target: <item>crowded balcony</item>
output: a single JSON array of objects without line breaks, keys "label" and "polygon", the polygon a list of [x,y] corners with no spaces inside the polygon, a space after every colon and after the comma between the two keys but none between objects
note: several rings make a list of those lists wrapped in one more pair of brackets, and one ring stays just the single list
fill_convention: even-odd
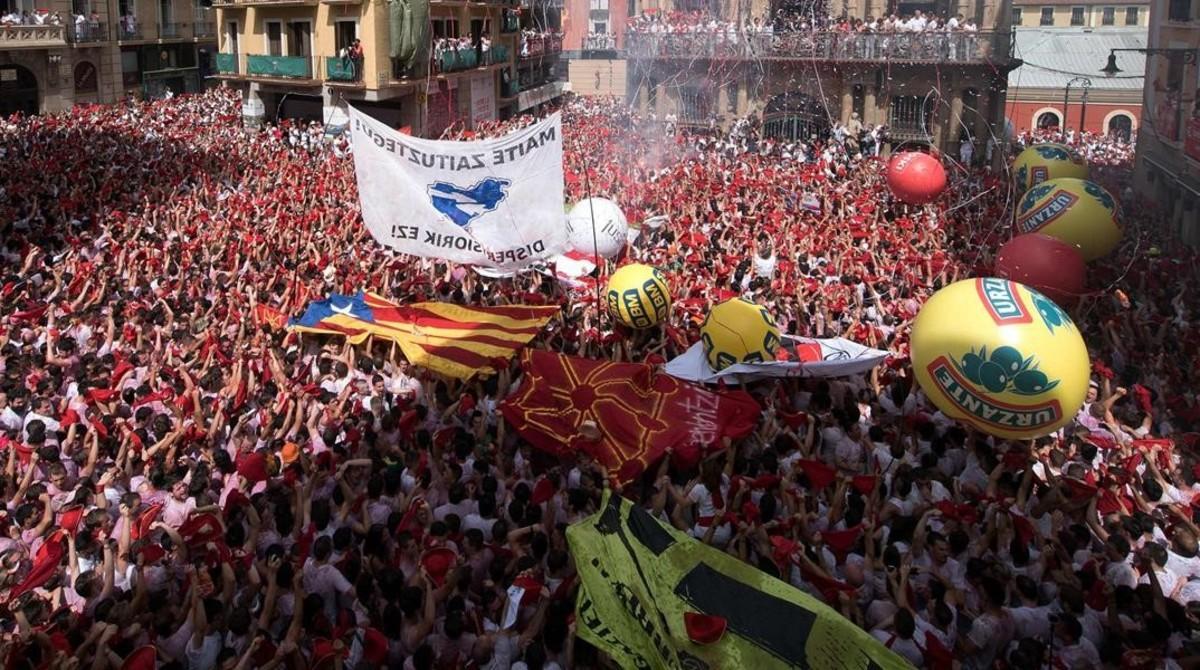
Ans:
[{"label": "crowded balcony", "polygon": [[0,25],[0,49],[11,48],[30,48],[66,46],[66,27],[62,25]]},{"label": "crowded balcony", "polygon": [[651,33],[630,32],[625,35],[625,46],[628,57],[636,59],[761,59],[827,61],[870,61],[906,63],[981,63],[1007,60],[1011,36],[1008,32],[847,33],[835,31],[811,31],[783,33],[707,32]]},{"label": "crowded balcony", "polygon": [[109,35],[108,26],[106,23],[84,19],[81,15],[75,22],[68,27],[68,37],[71,42],[75,44],[95,43],[107,41],[112,38]]},{"label": "crowded balcony", "polygon": [[590,33],[584,37],[582,44],[582,50],[614,50],[617,48],[616,43],[616,35],[609,33]]},{"label": "crowded balcony", "polygon": [[509,49],[501,44],[484,43],[478,51],[468,38],[442,38],[434,41],[434,70],[440,74],[459,72],[509,62]]},{"label": "crowded balcony", "polygon": [[562,51],[562,35],[555,33],[534,33],[526,30],[521,37],[521,59],[535,58],[557,54]]}]

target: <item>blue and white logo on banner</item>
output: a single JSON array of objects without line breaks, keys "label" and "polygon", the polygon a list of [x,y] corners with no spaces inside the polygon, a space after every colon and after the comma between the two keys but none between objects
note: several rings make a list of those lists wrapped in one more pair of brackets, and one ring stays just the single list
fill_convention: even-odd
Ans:
[{"label": "blue and white logo on banner", "polygon": [[495,210],[499,204],[507,198],[511,180],[488,177],[467,188],[463,188],[451,183],[438,181],[430,185],[428,190],[433,207],[444,216],[459,227],[465,227],[481,215]]}]

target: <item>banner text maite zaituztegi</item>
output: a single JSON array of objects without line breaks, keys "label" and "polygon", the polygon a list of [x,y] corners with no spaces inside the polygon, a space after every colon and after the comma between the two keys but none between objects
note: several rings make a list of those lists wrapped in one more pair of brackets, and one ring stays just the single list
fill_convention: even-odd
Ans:
[{"label": "banner text maite zaituztegi", "polygon": [[567,251],[567,236],[563,205],[562,128],[559,114],[501,138],[464,142],[427,140],[402,134],[352,107],[350,111],[350,128],[362,213],[366,226],[376,240],[403,253],[486,267],[514,269]]}]

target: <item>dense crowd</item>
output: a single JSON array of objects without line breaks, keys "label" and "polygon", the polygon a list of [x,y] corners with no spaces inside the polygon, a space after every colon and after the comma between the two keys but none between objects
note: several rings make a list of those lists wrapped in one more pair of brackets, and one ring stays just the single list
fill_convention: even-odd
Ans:
[{"label": "dense crowd", "polygon": [[627,19],[627,30],[637,33],[668,34],[734,34],[755,35],[800,32],[861,33],[920,33],[977,32],[978,28],[973,18],[965,18],[962,14],[940,17],[917,10],[913,14],[904,16],[894,13],[877,18],[853,19],[843,16],[821,15],[780,8],[770,19],[759,17],[750,18],[741,23],[722,20],[707,12],[696,11],[646,12]]},{"label": "dense crowd", "polygon": [[1049,142],[1057,142],[1069,145],[1091,165],[1106,167],[1132,167],[1136,145],[1136,133],[1126,135],[1115,132],[1104,134],[1089,131],[1081,132],[1070,130],[1064,133],[1056,129],[1040,129],[1033,132],[1025,131],[1016,138],[1017,147],[1023,147],[1034,143]]},{"label": "dense crowd", "polygon": [[[675,309],[664,328],[641,338],[613,326],[592,301],[536,274],[495,281],[443,262],[402,257],[379,248],[361,224],[347,140],[324,141],[320,126],[242,129],[237,95],[217,92],[0,122],[0,218],[4,272],[0,294],[0,414],[4,536],[0,538],[1,653],[10,668],[133,667],[206,668],[345,667],[536,669],[602,667],[599,652],[574,636],[575,579],[563,529],[594,511],[609,479],[583,453],[563,462],[531,450],[500,418],[495,406],[521,380],[518,365],[464,385],[416,369],[391,347],[290,334],[252,317],[263,307],[288,315],[333,292],[375,291],[398,302],[434,299],[470,304],[561,304],[561,319],[530,346],[589,356],[657,363],[677,355],[698,338],[698,321],[714,302],[740,294],[767,306],[788,334],[847,337],[892,352],[888,363],[862,378],[768,382],[751,388],[764,406],[755,433],[715,451],[695,470],[679,470],[667,459],[620,492],[666,521],[821,598],[919,667],[1012,667],[1191,667],[1200,612],[1200,559],[1192,503],[1200,471],[1193,447],[1200,409],[1190,378],[1200,367],[1189,290],[1200,278],[1195,256],[1158,229],[1149,203],[1124,202],[1125,243],[1090,272],[1091,293],[1073,309],[1095,361],[1092,388],[1073,425],[1055,436],[1016,444],[966,430],[936,411],[913,381],[907,361],[909,324],[932,291],[956,279],[986,273],[1016,199],[1005,171],[957,169],[942,201],[911,209],[890,200],[877,157],[839,136],[792,142],[768,138],[749,120],[726,133],[668,134],[613,101],[575,99],[564,105],[565,161],[570,200],[592,193],[617,199],[634,224],[660,217],[626,253],[667,271]],[[519,578],[528,588],[513,626],[502,625],[507,587]],[[527,116],[474,129],[475,136],[501,134],[534,120]],[[1128,192],[1119,173],[1105,173],[1113,193]]]}]

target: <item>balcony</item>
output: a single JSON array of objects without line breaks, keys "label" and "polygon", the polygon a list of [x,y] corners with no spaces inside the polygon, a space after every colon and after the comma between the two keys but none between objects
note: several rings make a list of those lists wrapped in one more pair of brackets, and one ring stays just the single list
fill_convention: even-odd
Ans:
[{"label": "balcony", "polygon": [[208,38],[212,38],[216,36],[215,22],[201,21],[195,21],[193,24],[193,37],[199,39]]},{"label": "balcony", "polygon": [[215,56],[216,69],[219,74],[224,75],[235,75],[239,74],[239,59],[238,54],[224,53],[217,53]]},{"label": "balcony", "polygon": [[863,33],[819,32],[764,34],[699,33],[660,34],[630,32],[626,34],[626,54],[631,59],[719,59],[886,62],[899,63],[1007,63],[1012,35],[1007,32],[953,33]]},{"label": "balcony", "polygon": [[0,50],[16,48],[40,48],[66,46],[66,26],[32,26],[20,25],[18,26],[0,26]]},{"label": "balcony", "polygon": [[177,39],[181,37],[183,24],[179,23],[160,23],[158,26],[158,35],[160,39]]},{"label": "balcony", "polygon": [[76,44],[83,44],[104,42],[110,40],[107,23],[97,22],[86,22],[79,24],[72,24],[68,30],[68,38],[71,43]]},{"label": "balcony", "polygon": [[122,21],[118,26],[117,36],[119,41],[137,41],[145,39],[142,28],[139,24],[132,22]]},{"label": "balcony", "polygon": [[303,80],[313,78],[313,71],[311,58],[306,56],[285,56],[247,55],[246,60],[246,71],[249,76],[266,78]]},{"label": "balcony", "polygon": [[326,80],[331,82],[352,83],[360,79],[356,76],[354,63],[351,60],[338,57],[326,57],[325,62],[325,70]]},{"label": "balcony", "polygon": [[522,37],[521,44],[521,59],[536,58],[554,55],[562,51],[562,39],[561,35],[541,35],[532,37]]},{"label": "balcony", "polygon": [[319,0],[213,0],[213,7],[217,7],[231,9],[235,9],[249,7],[284,7],[311,6],[315,7],[319,4]]},{"label": "balcony", "polygon": [[472,47],[459,49],[452,47],[447,47],[440,51],[435,50],[434,62],[436,71],[441,74],[465,71],[485,66],[507,63],[509,59],[509,49],[503,45],[492,44],[487,51],[483,51],[481,63],[478,52]]}]

